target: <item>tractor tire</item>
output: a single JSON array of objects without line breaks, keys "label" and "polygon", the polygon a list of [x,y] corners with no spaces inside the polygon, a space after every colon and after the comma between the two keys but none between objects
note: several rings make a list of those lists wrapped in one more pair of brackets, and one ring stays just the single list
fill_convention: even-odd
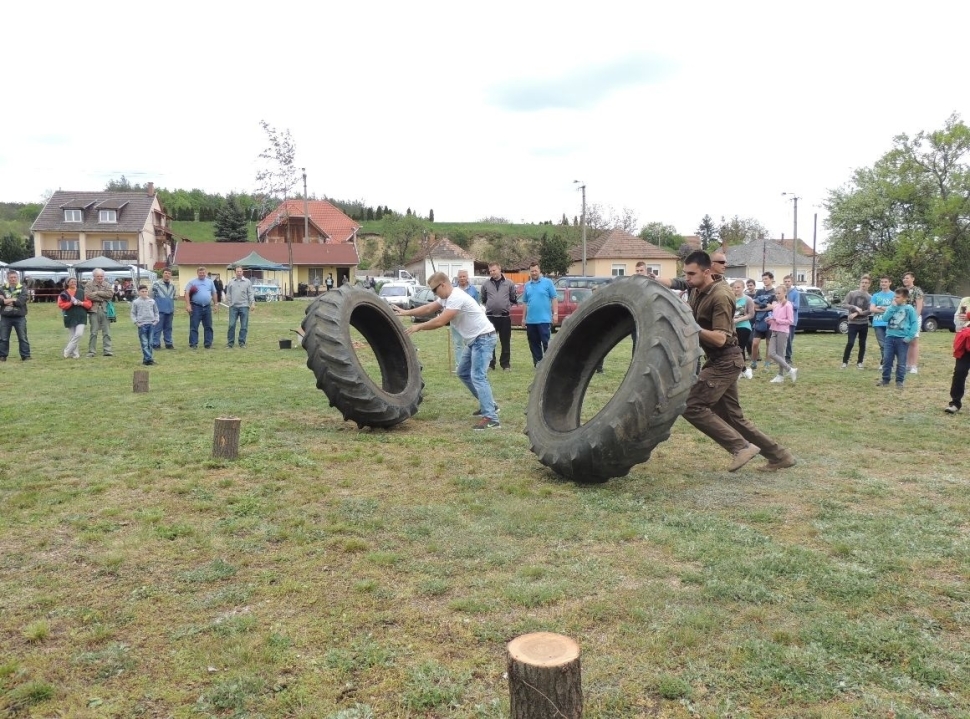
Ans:
[{"label": "tractor tire", "polygon": [[[358,427],[392,427],[413,416],[422,400],[423,382],[420,365],[415,347],[406,334],[402,324],[385,301],[372,292],[348,285],[322,294],[309,304],[302,324],[305,334],[303,345],[308,355],[307,366],[315,375],[318,387],[327,395],[331,405],[342,413],[344,420],[355,422]],[[381,373],[380,386],[366,373],[352,344],[351,327],[359,332],[375,354]]]},{"label": "tractor tire", "polygon": [[[539,461],[562,476],[584,483],[599,483],[613,477],[625,476],[633,466],[648,460],[653,449],[669,437],[672,425],[685,409],[687,396],[697,377],[700,329],[695,323],[688,305],[669,289],[644,277],[634,275],[598,288],[563,324],[538,367],[529,395],[525,432]],[[632,362],[615,395],[585,425],[580,422],[584,396],[595,370],[614,346],[631,334],[635,337]]]}]

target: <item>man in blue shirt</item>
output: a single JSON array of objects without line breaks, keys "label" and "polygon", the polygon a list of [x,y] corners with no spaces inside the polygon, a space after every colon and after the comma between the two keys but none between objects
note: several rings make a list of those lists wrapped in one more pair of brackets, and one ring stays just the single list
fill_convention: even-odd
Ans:
[{"label": "man in blue shirt", "polygon": [[212,314],[214,306],[218,310],[216,290],[213,281],[207,277],[207,272],[205,266],[200,266],[197,271],[197,278],[187,283],[184,295],[186,304],[186,311],[190,314],[189,344],[191,349],[196,349],[198,345],[198,325],[202,324],[204,332],[203,342],[206,349],[211,349],[213,341],[213,333]]},{"label": "man in blue shirt", "polygon": [[552,325],[558,323],[558,298],[555,286],[550,279],[542,276],[538,262],[533,261],[530,265],[530,281],[525,284],[523,296],[524,309],[522,323],[526,330],[528,340],[535,367],[543,357],[548,348]]},{"label": "man in blue shirt", "polygon": [[[880,290],[872,295],[870,302],[870,311],[873,319],[872,323],[880,351],[880,357],[883,358],[887,325],[887,321],[883,319],[883,315],[893,302],[895,294],[891,288],[891,279],[883,276],[880,280]],[[882,370],[882,360],[881,358],[879,369]]]}]

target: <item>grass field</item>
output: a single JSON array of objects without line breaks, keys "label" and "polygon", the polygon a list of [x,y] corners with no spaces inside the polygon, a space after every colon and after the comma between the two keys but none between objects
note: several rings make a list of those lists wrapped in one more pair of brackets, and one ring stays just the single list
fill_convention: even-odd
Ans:
[{"label": "grass field", "polygon": [[[135,333],[120,307],[113,358],[61,359],[66,336],[53,305],[32,305],[28,321],[35,361],[0,364],[0,712],[12,717],[504,717],[509,713],[503,647],[524,631],[549,630],[572,636],[582,645],[585,717],[970,717],[969,415],[945,416],[952,334],[924,335],[923,366],[902,391],[876,389],[874,369],[838,371],[844,338],[827,334],[796,337],[799,384],[773,385],[764,371],[740,387],[747,414],[794,451],[799,466],[776,474],[759,473],[760,457],[736,475],[727,473],[728,455],[679,419],[671,438],[626,477],[590,487],[561,480],[537,463],[522,432],[531,372],[524,332],[513,333],[513,371],[492,376],[503,427],[483,434],[470,431],[475,405],[447,365],[445,330],[414,335],[424,367],[425,399],[417,416],[391,431],[360,430],[340,418],[314,384],[302,351],[277,349],[303,316],[304,302],[257,306],[247,349],[224,350],[226,313],[216,315],[216,349],[189,351],[185,316],[176,317],[176,351],[160,351],[148,394],[132,394],[132,371],[141,368]],[[213,420],[228,415],[242,417],[241,457],[231,462],[211,458]],[[619,346],[590,391],[591,401],[604,403],[625,369],[630,346]]]}]

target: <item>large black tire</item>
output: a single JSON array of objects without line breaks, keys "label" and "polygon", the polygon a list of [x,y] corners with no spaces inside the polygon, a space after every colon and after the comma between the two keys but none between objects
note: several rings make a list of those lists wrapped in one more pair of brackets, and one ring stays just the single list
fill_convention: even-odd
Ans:
[{"label": "large black tire", "polygon": [[[392,427],[413,416],[422,400],[423,382],[420,365],[414,345],[406,335],[402,324],[385,301],[372,292],[348,285],[325,293],[310,303],[302,324],[305,334],[303,345],[308,355],[307,365],[317,378],[317,387],[325,392],[332,406],[341,412],[345,420],[354,421],[360,427]],[[370,346],[377,359],[381,374],[381,385],[376,384],[363,368],[352,343],[350,328],[356,329]]]},{"label": "large black tire", "polygon": [[[647,460],[655,447],[669,437],[671,427],[684,410],[688,393],[695,381],[700,351],[698,340],[699,331],[688,306],[675,293],[647,278],[633,275],[600,288],[567,319],[549,345],[549,351],[539,364],[530,390],[525,432],[540,462],[566,478],[592,483],[626,475],[633,466]],[[580,424],[583,399],[596,367],[617,343],[636,332],[632,362],[614,397],[586,424]]]}]

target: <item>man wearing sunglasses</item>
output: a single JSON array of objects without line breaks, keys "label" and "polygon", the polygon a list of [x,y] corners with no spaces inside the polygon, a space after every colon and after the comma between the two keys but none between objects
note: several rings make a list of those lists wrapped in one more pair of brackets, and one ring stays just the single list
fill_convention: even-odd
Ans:
[{"label": "man wearing sunglasses", "polygon": [[432,314],[441,309],[441,314],[425,323],[411,325],[404,330],[409,335],[419,331],[437,329],[451,323],[460,335],[465,344],[458,364],[457,375],[479,402],[479,409],[472,414],[481,418],[472,428],[478,430],[496,429],[502,427],[497,417],[498,411],[487,375],[487,369],[497,342],[496,330],[487,317],[484,308],[459,287],[453,287],[444,272],[435,272],[428,280],[428,286],[438,300],[410,310],[404,310],[392,305],[394,312],[401,316],[419,316]]}]

